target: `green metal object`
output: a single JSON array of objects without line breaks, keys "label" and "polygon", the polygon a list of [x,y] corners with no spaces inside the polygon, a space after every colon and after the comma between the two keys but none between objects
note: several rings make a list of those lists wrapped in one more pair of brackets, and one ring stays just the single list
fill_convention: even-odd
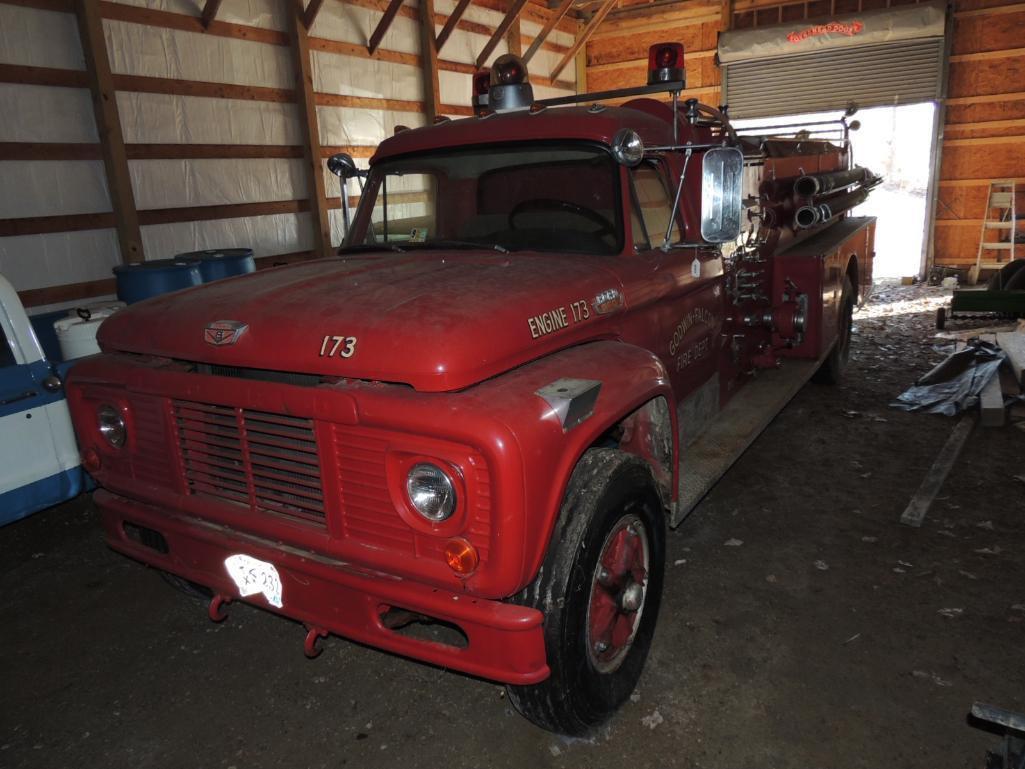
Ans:
[{"label": "green metal object", "polygon": [[968,312],[986,312],[1016,316],[1025,316],[1025,290],[1008,290],[966,289],[954,291],[951,303],[951,313]]}]

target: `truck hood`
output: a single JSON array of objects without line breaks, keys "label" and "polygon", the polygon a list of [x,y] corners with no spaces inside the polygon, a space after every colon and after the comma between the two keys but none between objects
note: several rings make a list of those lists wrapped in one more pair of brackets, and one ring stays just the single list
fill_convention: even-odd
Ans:
[{"label": "truck hood", "polygon": [[592,305],[597,294],[608,289],[623,289],[610,267],[613,257],[430,251],[407,254],[389,253],[330,258],[267,270],[157,297],[131,306],[103,322],[98,337],[102,349],[160,356],[209,364],[403,383],[422,391],[459,390],[552,351],[588,339],[611,335],[612,315],[598,315]]}]

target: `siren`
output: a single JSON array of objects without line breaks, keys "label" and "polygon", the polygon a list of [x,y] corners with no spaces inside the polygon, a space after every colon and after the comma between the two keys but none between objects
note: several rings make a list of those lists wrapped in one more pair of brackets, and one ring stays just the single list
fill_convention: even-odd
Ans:
[{"label": "siren", "polygon": [[505,112],[517,110],[529,109],[533,102],[533,92],[528,77],[526,65],[521,58],[512,54],[505,54],[496,60],[490,71],[488,95],[488,108],[495,112]]},{"label": "siren", "polygon": [[661,43],[650,46],[649,50],[648,71],[648,85],[681,81],[685,83],[686,77],[684,62],[684,46],[680,43]]},{"label": "siren", "polygon": [[482,116],[488,112],[490,80],[491,72],[490,68],[484,67],[475,72],[472,79],[472,95],[471,102],[474,113],[478,117]]}]

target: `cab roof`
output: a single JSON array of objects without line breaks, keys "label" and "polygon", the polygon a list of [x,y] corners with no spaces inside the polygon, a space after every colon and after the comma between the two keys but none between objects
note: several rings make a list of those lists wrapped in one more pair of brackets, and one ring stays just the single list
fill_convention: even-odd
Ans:
[{"label": "cab roof", "polygon": [[[403,131],[383,141],[371,160],[372,164],[391,157],[443,148],[521,141],[562,139],[589,141],[610,144],[618,129],[629,128],[637,131],[646,145],[663,145],[672,142],[672,111],[668,105],[652,99],[636,99],[620,107],[550,107],[537,112],[521,111],[444,121],[431,126]],[[681,135],[688,126],[681,121]]]}]

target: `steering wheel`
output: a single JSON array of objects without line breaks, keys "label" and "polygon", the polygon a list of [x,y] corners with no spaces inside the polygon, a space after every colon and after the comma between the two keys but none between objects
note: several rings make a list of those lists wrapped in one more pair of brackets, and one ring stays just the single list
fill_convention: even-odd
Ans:
[{"label": "steering wheel", "polygon": [[591,234],[598,235],[608,234],[615,236],[615,225],[597,211],[565,200],[546,198],[535,198],[521,201],[513,207],[508,216],[508,224],[511,229],[516,230],[515,218],[529,211],[562,211],[573,214],[599,225],[599,229]]}]

